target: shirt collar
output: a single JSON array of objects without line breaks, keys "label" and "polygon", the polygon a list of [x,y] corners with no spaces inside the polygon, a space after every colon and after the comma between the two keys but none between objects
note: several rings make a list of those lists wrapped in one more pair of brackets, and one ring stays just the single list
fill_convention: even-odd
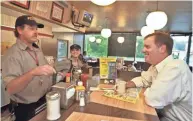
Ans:
[{"label": "shirt collar", "polygon": [[[16,42],[18,45],[18,46],[21,50],[25,50],[29,49],[27,45],[22,41],[19,39],[17,39]],[[40,50],[37,44],[33,43],[34,51],[39,51]]]},{"label": "shirt collar", "polygon": [[26,44],[19,39],[17,39],[16,42],[18,46],[21,50],[26,50],[28,47]]},{"label": "shirt collar", "polygon": [[173,60],[173,59],[172,55],[170,55],[167,57],[155,66],[158,72],[160,72],[164,66],[168,63]]}]

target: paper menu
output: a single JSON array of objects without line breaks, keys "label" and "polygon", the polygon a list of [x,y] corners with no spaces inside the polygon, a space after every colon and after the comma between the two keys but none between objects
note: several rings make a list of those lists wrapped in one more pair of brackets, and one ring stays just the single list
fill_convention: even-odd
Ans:
[{"label": "paper menu", "polygon": [[100,58],[100,78],[103,79],[116,79],[117,75],[116,64],[116,58]]},{"label": "paper menu", "polygon": [[137,100],[139,97],[140,91],[141,93],[141,88],[129,88],[127,89],[125,94],[117,94],[116,92],[110,91],[104,92],[103,96],[104,94],[104,96],[116,99],[123,101],[128,102],[135,104]]}]

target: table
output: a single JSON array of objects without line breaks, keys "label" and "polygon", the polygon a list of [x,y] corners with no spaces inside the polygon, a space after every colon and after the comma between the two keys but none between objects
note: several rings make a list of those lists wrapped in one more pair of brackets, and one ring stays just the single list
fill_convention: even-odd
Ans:
[{"label": "table", "polygon": [[[149,106],[145,103],[143,94],[144,90],[140,93],[140,94],[139,98],[135,104],[130,103],[121,101],[103,96],[103,92],[100,91],[91,93],[91,98],[90,103],[89,103],[84,107],[80,107],[78,103],[73,104],[68,110],[61,110],[61,117],[56,121],[159,121],[159,119],[155,110],[155,109]],[[47,121],[46,118],[46,110],[44,110],[29,121]],[[101,86],[107,86],[105,85],[98,85]]]}]

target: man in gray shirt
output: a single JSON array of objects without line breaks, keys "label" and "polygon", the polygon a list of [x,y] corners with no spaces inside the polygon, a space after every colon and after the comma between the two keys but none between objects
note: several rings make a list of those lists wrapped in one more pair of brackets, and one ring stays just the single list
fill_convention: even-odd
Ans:
[{"label": "man in gray shirt", "polygon": [[44,25],[36,23],[36,22],[32,16],[24,15],[19,17],[18,17],[15,24],[15,35],[17,39],[16,43],[8,50],[4,56],[4,59],[2,65],[2,75],[6,90],[10,96],[12,101],[16,102],[17,104],[18,105],[14,108],[16,117],[16,121],[26,121],[28,120],[35,115],[35,110],[36,102],[38,102],[50,89],[52,85],[52,75],[55,71],[54,68],[49,65],[44,56],[42,52],[39,48],[35,43],[37,41],[38,31],[37,33],[37,28],[42,28],[45,26]]}]

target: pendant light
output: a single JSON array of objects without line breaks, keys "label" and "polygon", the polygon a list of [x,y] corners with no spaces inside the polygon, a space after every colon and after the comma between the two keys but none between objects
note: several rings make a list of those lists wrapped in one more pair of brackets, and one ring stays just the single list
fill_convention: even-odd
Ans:
[{"label": "pendant light", "polygon": [[93,36],[92,36],[88,38],[90,39],[88,40],[91,42],[93,42],[97,39]]},{"label": "pendant light", "polygon": [[155,30],[157,30],[161,29],[166,25],[168,20],[167,16],[165,12],[161,11],[158,10],[158,0],[157,2],[157,10],[153,12],[149,13],[149,14],[146,19],[146,25],[150,27]]},{"label": "pendant light", "polygon": [[91,2],[97,5],[102,6],[106,6],[111,4],[115,2],[117,0],[91,0]]},{"label": "pendant light", "polygon": [[102,40],[99,38],[97,40],[96,38],[96,43],[100,44]]},{"label": "pendant light", "polygon": [[117,39],[118,43],[123,43],[125,39],[125,38],[121,36],[122,37],[118,37]]},{"label": "pendant light", "polygon": [[111,31],[108,27],[107,29],[107,25],[108,18],[104,19],[107,21],[105,22],[106,26],[105,25],[106,28],[103,28],[101,31],[101,36],[103,36],[105,38],[109,38],[111,35]]},{"label": "pendant light", "polygon": [[140,32],[143,37],[144,37],[150,34],[154,33],[154,29],[153,29],[148,26],[144,26],[142,27]]}]

